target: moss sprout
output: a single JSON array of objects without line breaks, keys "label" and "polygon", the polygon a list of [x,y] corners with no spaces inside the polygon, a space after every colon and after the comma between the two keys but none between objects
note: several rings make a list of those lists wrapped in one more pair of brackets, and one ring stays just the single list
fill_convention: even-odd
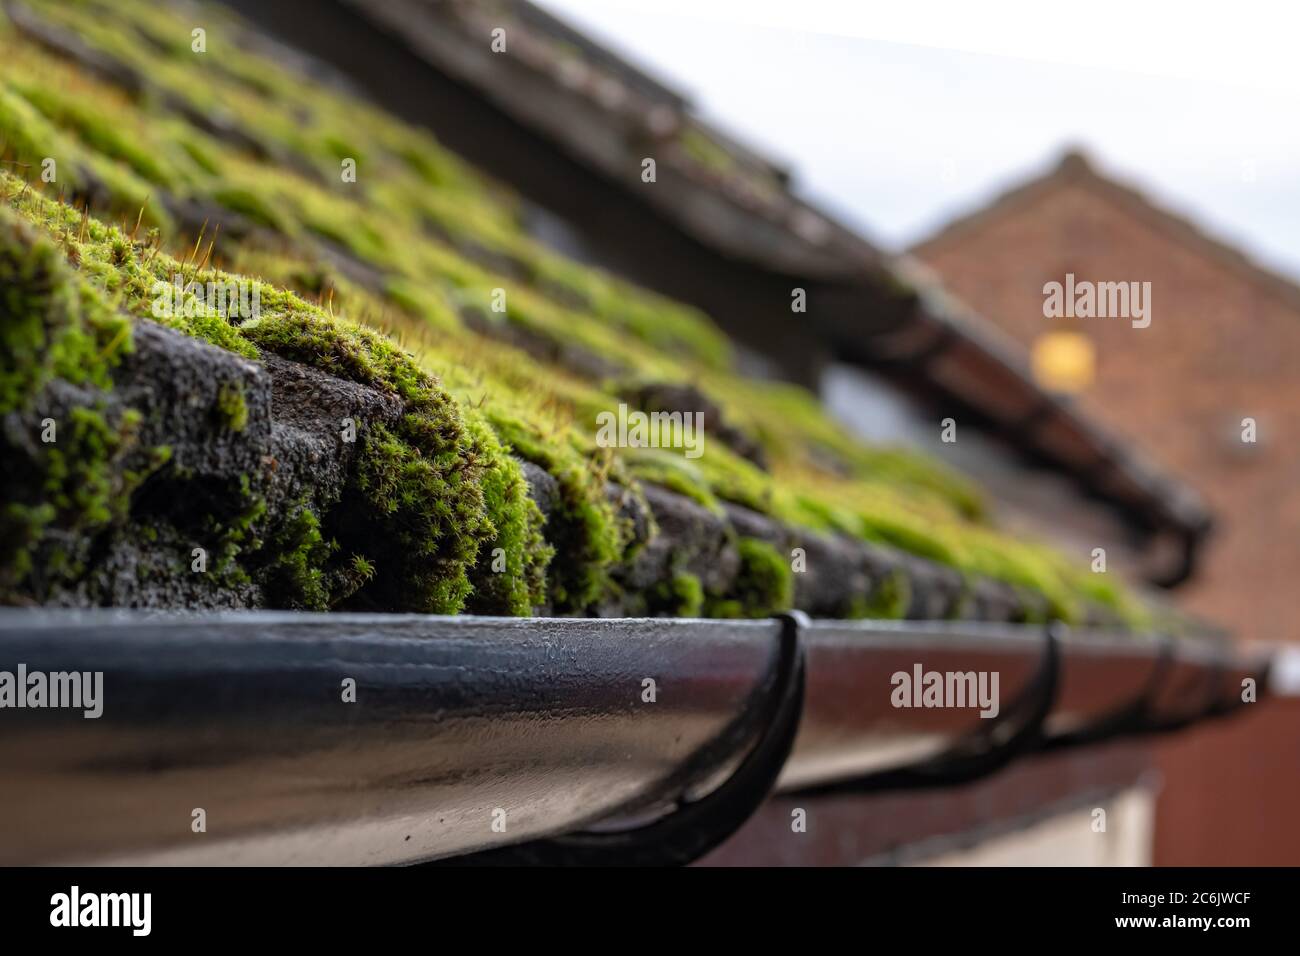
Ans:
[{"label": "moss sprout", "polygon": [[237,382],[222,383],[219,389],[215,409],[218,419],[223,427],[233,432],[242,432],[248,423],[248,409],[242,386]]}]

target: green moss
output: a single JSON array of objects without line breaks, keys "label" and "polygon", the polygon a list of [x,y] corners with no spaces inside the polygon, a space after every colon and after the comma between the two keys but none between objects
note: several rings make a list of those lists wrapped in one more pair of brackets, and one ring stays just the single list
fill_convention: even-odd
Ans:
[{"label": "green moss", "polygon": [[480,416],[474,416],[466,423],[476,447],[476,454],[484,463],[481,485],[486,510],[493,529],[492,537],[485,544],[471,574],[473,590],[466,609],[471,613],[505,615],[530,615],[547,602],[546,571],[555,552],[542,536],[542,513],[528,494],[528,488],[520,465],[505,452],[494,434]]},{"label": "green moss", "polygon": [[718,175],[729,175],[736,169],[737,163],[729,153],[700,130],[694,127],[687,127],[681,134],[678,141],[683,151],[696,162]]},{"label": "green moss", "polygon": [[[0,142],[13,163],[34,167],[30,178],[40,180],[42,160],[48,157],[62,160],[68,152],[62,148],[65,141],[54,126],[30,103],[13,89],[0,89]],[[67,168],[65,162],[64,181],[75,188],[79,184],[75,169]]]},{"label": "green moss", "polygon": [[320,145],[323,153],[338,161],[349,159],[354,159],[359,167],[365,165],[365,156],[364,151],[358,149],[355,143],[337,134],[329,133],[320,138]]},{"label": "green moss", "polygon": [[[188,53],[192,14],[137,0],[29,1],[37,15],[79,35],[97,54],[140,78],[143,88],[124,90],[8,30],[0,30],[0,139],[22,180],[0,172],[4,200],[43,240],[0,241],[0,302],[13,319],[0,328],[0,411],[23,409],[54,377],[106,390],[115,358],[131,345],[125,316],[148,317],[250,359],[271,352],[400,397],[407,416],[360,449],[371,494],[361,512],[380,515],[369,530],[335,517],[332,503],[310,503],[320,536],[340,544],[323,552],[300,515],[288,537],[237,557],[255,571],[278,548],[293,556],[282,589],[291,603],[380,605],[402,591],[402,606],[457,607],[517,614],[547,601],[561,613],[584,613],[614,592],[610,572],[644,540],[606,493],[611,481],[636,498],[642,481],[660,484],[720,514],[722,501],[742,504],[792,526],[881,542],[1045,597],[1050,614],[1076,619],[1093,603],[1138,621],[1142,607],[1124,592],[1039,547],[998,534],[988,526],[980,493],[963,477],[906,450],[866,446],[831,420],[809,392],[737,375],[728,341],[703,314],[557,256],[522,233],[518,202],[441,147],[431,136],[241,47],[236,19],[209,5],[202,9],[216,61]],[[756,438],[771,466],[766,472],[714,441],[699,461],[664,451],[595,449],[592,416],[618,404],[617,381],[703,382],[729,424]],[[179,274],[198,283],[232,277],[207,265],[210,255],[263,280],[261,317],[244,322],[207,312],[155,314],[153,288]],[[259,228],[206,246],[182,237],[166,211],[209,204],[236,211]],[[558,484],[558,501],[544,528],[525,496],[514,454],[542,467]],[[39,161],[57,157],[60,189],[124,221],[117,230],[40,194]],[[40,502],[16,498],[6,510],[15,533],[26,540],[50,519]],[[708,144],[687,135],[681,147],[718,172],[752,178],[762,172],[719,165]],[[376,540],[375,528],[419,538],[409,567]],[[762,603],[754,594],[712,597],[714,609],[746,614]],[[222,394],[215,414],[233,428],[247,415],[236,395]],[[344,155],[365,159],[362,180],[342,188],[337,161]],[[232,124],[238,136],[214,138],[191,121],[202,113]],[[471,308],[499,322],[487,338],[466,327],[459,315]],[[41,283],[67,259],[79,270],[79,283]],[[508,291],[506,315],[484,311],[495,288]],[[129,227],[148,200],[141,222],[156,229],[142,240]],[[509,572],[491,572],[493,549],[502,548]],[[888,613],[902,599],[885,595],[871,613]],[[286,285],[320,297],[317,307],[284,290]],[[417,503],[419,494],[446,495],[436,508]],[[464,532],[451,531],[442,509],[464,521]],[[5,209],[4,235],[23,228]]]},{"label": "green moss", "polygon": [[109,115],[85,103],[68,97],[49,87],[31,83],[15,87],[24,99],[48,119],[75,132],[85,145],[105,156],[122,162],[148,181],[162,185],[174,185],[175,178],[158,159],[156,152],[142,147],[138,139],[125,135]]},{"label": "green moss", "polygon": [[188,127],[180,127],[169,124],[171,135],[178,146],[200,172],[219,177],[222,173],[222,166],[210,144],[204,142],[205,137]]},{"label": "green moss", "polygon": [[[257,348],[231,324],[227,318],[219,313],[198,307],[192,315],[179,309],[170,311],[158,310],[153,313],[156,321],[222,349],[252,359],[260,357]],[[141,304],[136,301],[134,311],[141,312]],[[166,283],[166,279],[158,279],[157,282]]]},{"label": "green moss", "polygon": [[504,442],[520,456],[546,470],[557,482],[560,500],[546,522],[546,537],[565,559],[554,563],[550,577],[550,599],[558,613],[576,614],[585,612],[611,592],[610,570],[627,557],[634,542],[630,525],[606,494],[609,460],[589,459],[570,443],[553,441],[533,423],[490,409],[487,417]]},{"label": "green moss", "polygon": [[732,360],[732,349],[728,339],[704,314],[630,285],[595,269],[579,266],[544,249],[528,247],[526,260],[541,286],[561,290],[570,298],[576,298],[584,308],[604,324],[630,334],[655,349],[697,361],[710,369],[728,369]]},{"label": "green moss", "polygon": [[778,463],[799,459],[816,463],[816,469],[838,476],[865,482],[920,501],[936,503],[964,519],[979,519],[985,512],[982,492],[968,479],[940,463],[905,449],[872,446],[854,438],[845,428],[828,416],[815,396],[800,387],[771,382],[754,382],[735,377],[720,377],[710,381],[710,390],[727,409],[735,422],[760,435],[768,454]]},{"label": "green moss", "polygon": [[700,617],[705,605],[705,593],[699,577],[688,572],[678,571],[672,575],[669,581],[661,583],[654,588],[648,596],[648,606],[651,614],[655,616],[682,617]]},{"label": "green moss", "polygon": [[73,363],[59,361],[58,346],[79,332],[80,321],[76,285],[68,280],[68,273],[54,244],[35,233],[5,208],[0,207],[0,328],[0,414],[22,407],[54,375],[56,365]]},{"label": "green moss", "polygon": [[249,575],[238,557],[245,552],[257,552],[264,544],[257,534],[257,529],[268,511],[264,497],[253,489],[248,476],[241,476],[236,491],[224,497],[240,503],[229,517],[208,515],[209,534],[215,535],[216,543],[210,570],[219,575],[229,584],[248,583]]},{"label": "green moss", "polygon": [[482,464],[459,454],[460,422],[449,415],[439,419],[429,414],[407,414],[393,430],[379,423],[370,427],[354,478],[358,517],[378,542],[388,542],[376,560],[378,572],[372,586],[386,607],[432,613],[458,614],[472,590],[468,574],[477,559],[480,547],[496,532],[486,514],[481,485]]},{"label": "green moss", "polygon": [[909,581],[905,573],[896,569],[875,582],[870,593],[855,599],[852,604],[847,616],[851,618],[900,619],[905,617],[910,606],[911,592]]},{"label": "green moss", "polygon": [[114,477],[105,465],[133,443],[140,420],[139,413],[129,409],[111,424],[100,409],[75,407],[69,411],[70,439],[65,435],[61,443],[51,443],[46,457],[47,465],[44,491],[59,513],[73,516],[76,523],[94,526],[106,524],[124,512],[124,497],[115,487]]},{"label": "green moss", "polygon": [[124,163],[72,138],[52,123],[14,89],[0,89],[0,151],[32,181],[41,182],[46,160],[53,160],[59,188],[83,195],[86,201],[93,194],[104,210],[114,215],[134,216],[142,210],[145,221],[150,225],[171,225],[170,217],[160,205],[148,203],[152,186]]},{"label": "green moss", "polygon": [[375,569],[373,563],[361,555],[354,555],[351,560],[350,565],[351,569],[363,583],[372,579],[375,573]]},{"label": "green moss", "polygon": [[722,507],[702,472],[693,463],[674,451],[660,448],[631,448],[620,450],[620,456],[627,465],[629,471],[639,479],[666,488],[692,500],[718,515],[723,513]]},{"label": "green moss", "polygon": [[458,329],[460,325],[459,320],[442,297],[429,294],[428,290],[417,283],[405,279],[397,278],[388,282],[385,291],[388,299],[409,314],[425,321],[433,329],[443,331]]},{"label": "green moss", "polygon": [[212,199],[222,206],[243,216],[254,223],[283,233],[288,227],[287,220],[276,209],[272,201],[259,194],[254,188],[232,185],[219,187],[212,192]]},{"label": "green moss", "polygon": [[291,295],[264,287],[262,291],[262,315],[239,326],[239,334],[259,349],[312,366],[335,376],[383,389],[399,396],[419,409],[447,406],[449,400],[429,373],[420,368],[394,344],[372,330],[333,318]]},{"label": "green moss", "polygon": [[[266,545],[266,551],[271,557],[264,576],[268,600],[271,606],[321,611],[330,609],[332,601],[324,566],[332,550],[322,536],[319,519],[313,510],[304,502],[298,505]],[[358,577],[363,581],[373,577],[373,570],[363,557],[357,556],[352,561]]]},{"label": "green moss", "polygon": [[352,253],[362,260],[382,267],[393,259],[394,253],[385,234],[364,221],[357,221],[356,212],[345,202],[327,203],[322,201],[307,205],[301,212],[302,223],[309,232],[340,246]]},{"label": "green moss", "polygon": [[[436,613],[459,613],[471,593],[470,570],[475,567],[481,547],[501,539],[515,554],[524,577],[504,598],[514,614],[531,604],[535,589],[534,563],[543,553],[524,559],[523,548],[536,541],[530,532],[539,522],[521,501],[522,488],[517,470],[512,475],[497,446],[489,446],[485,432],[472,436],[454,399],[404,352],[373,331],[332,319],[291,296],[272,290],[263,295],[263,315],[240,326],[240,333],[259,348],[351,380],[390,391],[404,400],[407,412],[393,427],[377,423],[357,439],[362,445],[352,487],[357,505],[345,519],[343,546],[367,554],[377,571],[358,596],[391,607]],[[502,527],[495,526],[484,494],[491,492]]]},{"label": "green moss", "polygon": [[8,500],[0,524],[0,595],[14,591],[43,592],[60,585],[76,581],[83,573],[92,542],[103,530],[125,519],[132,491],[152,468],[135,471],[126,470],[123,463],[135,448],[140,419],[139,412],[127,409],[110,416],[101,408],[75,407],[69,412],[57,441],[42,445],[35,460],[39,485],[23,490],[11,486],[6,489]]},{"label": "green moss", "polygon": [[219,388],[215,410],[218,419],[224,428],[234,432],[242,432],[247,425],[249,413],[242,385],[238,382],[226,382]]},{"label": "green moss", "polygon": [[708,617],[767,617],[773,613],[790,609],[794,595],[793,572],[785,559],[772,545],[759,539],[742,537],[736,542],[741,564],[736,579],[726,594],[712,599],[706,604]]},{"label": "green moss", "polygon": [[34,408],[45,386],[55,377],[96,390],[109,386],[111,368],[130,347],[129,327],[89,290],[64,263],[57,246],[0,205],[0,413],[28,410],[27,423],[36,433],[20,444],[27,452],[11,451],[3,483],[6,501],[0,525],[0,593],[18,588],[35,574],[42,589],[78,576],[84,551],[98,533],[124,516],[132,489],[166,459],[159,453],[143,457],[129,470],[125,464],[135,450],[140,414],[131,408],[109,409],[101,398],[92,406],[75,406],[62,415],[43,415]]},{"label": "green moss", "polygon": [[436,188],[454,187],[464,182],[466,176],[454,161],[448,162],[449,158],[445,152],[435,146],[431,149],[429,144],[417,144],[398,146],[396,153],[426,185]]}]

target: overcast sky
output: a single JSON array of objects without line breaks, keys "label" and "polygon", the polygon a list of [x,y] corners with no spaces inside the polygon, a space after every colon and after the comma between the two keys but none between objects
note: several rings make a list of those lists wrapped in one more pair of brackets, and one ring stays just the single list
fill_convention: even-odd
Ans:
[{"label": "overcast sky", "polygon": [[692,99],[700,114],[791,167],[800,192],[849,220],[883,245],[901,249],[1017,182],[1051,167],[1068,145],[1080,145],[1103,171],[1131,184],[1275,268],[1300,279],[1300,17],[1300,3],[1244,0],[1215,4],[1093,0],[1086,4],[821,0],[542,0],[542,5],[610,45]]}]

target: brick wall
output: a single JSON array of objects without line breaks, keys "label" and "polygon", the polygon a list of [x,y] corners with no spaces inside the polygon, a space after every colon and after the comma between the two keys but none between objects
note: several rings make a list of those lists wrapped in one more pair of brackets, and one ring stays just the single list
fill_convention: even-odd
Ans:
[{"label": "brick wall", "polygon": [[[1178,228],[1087,175],[1053,176],[1029,193],[914,250],[959,296],[1028,346],[1045,331],[1066,327],[1085,333],[1096,347],[1096,381],[1079,397],[1083,406],[1203,495],[1218,521],[1198,575],[1177,592],[1184,606],[1225,624],[1243,639],[1296,640],[1297,582],[1300,578],[1300,307],[1195,241],[1184,241]],[[1300,827],[1262,812],[1266,798],[1251,787],[1270,787],[1272,807],[1279,787],[1292,807],[1300,804],[1300,717],[1294,708],[1274,706],[1254,720],[1235,722],[1162,749],[1166,779],[1158,827],[1157,862],[1247,862],[1252,847],[1269,861],[1300,864]],[[1063,280],[1068,272],[1081,281],[1151,281],[1151,326],[1137,330],[1124,319],[1044,319],[1044,283]],[[1249,415],[1258,421],[1259,444],[1242,445],[1240,420]],[[1282,762],[1265,776],[1252,755],[1262,753]],[[1252,772],[1228,776],[1226,768],[1248,765]]]}]

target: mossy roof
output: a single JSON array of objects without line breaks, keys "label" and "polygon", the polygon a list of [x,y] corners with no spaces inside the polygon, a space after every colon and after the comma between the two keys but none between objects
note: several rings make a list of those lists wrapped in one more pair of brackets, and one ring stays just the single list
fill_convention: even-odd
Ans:
[{"label": "mossy roof", "polygon": [[[0,138],[6,163],[0,186],[10,225],[51,244],[72,269],[71,294],[87,303],[62,354],[48,325],[19,328],[18,303],[6,302],[5,339],[29,337],[5,357],[4,412],[22,406],[49,377],[87,377],[126,343],[112,316],[152,317],[155,281],[254,278],[260,282],[262,316],[244,323],[219,314],[163,319],[184,332],[253,359],[272,353],[392,390],[407,402],[407,418],[387,440],[389,457],[372,456],[369,492],[382,500],[412,555],[456,564],[454,581],[421,579],[418,567],[405,570],[428,597],[423,609],[529,611],[547,589],[557,610],[583,612],[610,586],[606,573],[634,544],[604,490],[610,480],[635,493],[642,483],[659,484],[716,512],[734,502],[791,526],[875,542],[1042,595],[1055,616],[1077,620],[1087,604],[1102,604],[1137,622],[1144,611],[1111,577],[1092,574],[1039,543],[1001,533],[989,520],[980,490],[965,478],[906,449],[866,445],[826,416],[815,397],[799,388],[750,379],[737,372],[727,338],[700,312],[559,256],[525,234],[516,197],[442,148],[430,133],[404,124],[339,86],[294,70],[221,7],[146,3],[141,0],[29,1],[23,24],[0,19]],[[728,428],[762,451],[758,464],[721,440],[708,441],[699,460],[670,449],[608,449],[596,445],[596,415],[644,393],[647,385],[692,386],[721,411]],[[570,533],[555,535],[523,498],[515,458],[541,466],[560,484]],[[494,579],[473,574],[481,555],[505,540],[529,568],[512,594],[485,602]],[[311,606],[326,600],[312,588],[313,544],[298,536],[294,601]],[[477,463],[477,497],[455,491],[453,470],[425,467],[440,454]],[[350,555],[357,578],[376,573],[369,555]],[[412,499],[418,494],[449,499],[445,514]],[[205,30],[206,52],[192,49],[194,29]],[[57,165],[53,183],[41,178],[50,157]],[[680,606],[697,611],[703,603],[691,592]]]}]

